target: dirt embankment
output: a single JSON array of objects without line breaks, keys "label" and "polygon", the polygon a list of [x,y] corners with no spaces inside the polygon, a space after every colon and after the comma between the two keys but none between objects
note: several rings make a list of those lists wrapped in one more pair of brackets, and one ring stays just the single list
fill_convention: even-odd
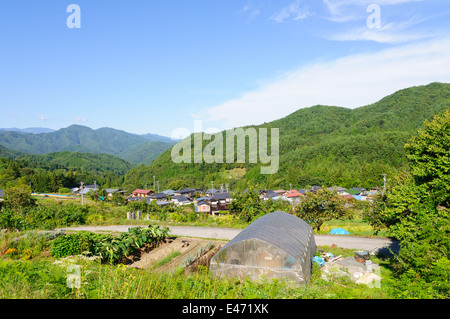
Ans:
[{"label": "dirt embankment", "polygon": [[[197,238],[178,237],[176,238],[168,238],[156,248],[148,252],[143,251],[136,261],[135,261],[128,266],[141,269],[150,269],[159,272],[172,272],[180,267],[184,267],[188,271],[194,271],[198,265],[207,265],[216,252],[228,242],[224,241],[218,241],[201,239]],[[162,265],[158,265],[158,263],[171,255],[174,257]],[[173,253],[178,252],[177,255]]]}]

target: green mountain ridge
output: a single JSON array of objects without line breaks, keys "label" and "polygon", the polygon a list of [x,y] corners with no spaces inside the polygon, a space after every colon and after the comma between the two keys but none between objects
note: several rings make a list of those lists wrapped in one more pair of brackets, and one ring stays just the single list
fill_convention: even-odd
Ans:
[{"label": "green mountain ridge", "polygon": [[52,169],[65,169],[69,170],[80,169],[85,171],[98,172],[113,172],[119,175],[125,175],[129,170],[135,166],[135,164],[133,164],[113,155],[102,153],[100,154],[77,152],[62,151],[64,152],[58,152],[39,155],[23,155],[15,158],[18,162],[22,161],[29,162],[28,166]]},{"label": "green mountain ridge", "polygon": [[70,188],[79,186],[81,181],[85,184],[91,184],[95,182],[102,187],[121,187],[123,183],[125,174],[136,165],[113,155],[75,152],[59,152],[40,155],[26,154],[9,150],[0,145],[0,188],[12,186],[23,183],[32,185],[32,190],[38,192],[56,192],[63,188]]},{"label": "green mountain ridge", "polygon": [[[280,132],[279,150],[280,154],[280,164],[278,173],[271,175],[260,175],[261,164],[216,163],[210,164],[174,164],[171,158],[171,150],[165,151],[148,166],[140,165],[130,170],[125,177],[125,183],[138,187],[150,183],[155,175],[164,189],[172,183],[194,187],[209,187],[212,180],[215,185],[228,183],[230,187],[244,189],[251,183],[262,188],[299,188],[315,185],[337,185],[348,188],[355,186],[369,187],[382,184],[382,174],[394,175],[407,167],[403,148],[406,141],[422,127],[425,121],[450,107],[450,84],[440,83],[432,83],[425,86],[412,87],[398,91],[372,104],[353,109],[342,107],[318,105],[301,109],[281,119],[253,127],[257,128],[279,128]],[[245,174],[237,177],[230,172],[236,168],[245,170]]]},{"label": "green mountain ridge", "polygon": [[95,130],[85,126],[77,125],[72,125],[54,132],[36,134],[10,131],[6,132],[0,132],[0,146],[16,151],[39,155],[63,151],[93,153],[103,153],[117,156],[123,159],[136,164],[144,163],[148,164],[162,152],[175,144],[167,138],[153,134],[139,135],[128,133],[124,131],[108,128],[102,128]]}]

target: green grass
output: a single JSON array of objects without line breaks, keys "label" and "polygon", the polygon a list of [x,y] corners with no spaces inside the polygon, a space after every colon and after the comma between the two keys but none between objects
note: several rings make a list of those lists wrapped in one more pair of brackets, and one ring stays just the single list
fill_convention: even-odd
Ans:
[{"label": "green grass", "polygon": [[116,266],[105,265],[77,261],[81,268],[81,286],[77,288],[69,288],[66,281],[67,265],[59,266],[48,262],[16,261],[18,262],[0,260],[0,298],[24,298],[63,299],[79,298],[88,299],[232,299],[280,299],[355,298],[359,299],[384,298],[391,298],[389,287],[378,289],[356,284],[344,279],[334,282],[327,282],[320,278],[320,271],[316,266],[310,285],[298,287],[284,281],[276,280],[270,281],[262,280],[258,282],[228,278],[220,279],[214,277],[205,270],[198,273],[188,275],[182,272],[172,274],[155,272],[130,268],[122,265]]},{"label": "green grass", "polygon": [[66,281],[66,271],[54,265],[48,261],[9,261],[0,259],[0,299],[51,299],[70,298],[70,290],[67,286]]},{"label": "green grass", "polygon": [[181,255],[181,252],[177,251],[174,251],[168,256],[159,261],[154,267],[154,268],[158,268],[168,263],[174,258]]}]

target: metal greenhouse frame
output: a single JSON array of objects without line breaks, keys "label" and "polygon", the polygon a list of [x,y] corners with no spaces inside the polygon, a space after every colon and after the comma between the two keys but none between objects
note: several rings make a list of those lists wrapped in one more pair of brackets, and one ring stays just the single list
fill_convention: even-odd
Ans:
[{"label": "metal greenhouse frame", "polygon": [[210,270],[219,277],[228,276],[243,278],[247,277],[252,280],[264,277],[268,279],[277,278],[285,278],[301,284],[309,281],[311,275],[312,261],[316,251],[316,247],[313,230],[307,223],[295,216],[281,211],[277,211],[259,218],[240,233],[220,250],[216,254],[212,259],[210,265]]}]

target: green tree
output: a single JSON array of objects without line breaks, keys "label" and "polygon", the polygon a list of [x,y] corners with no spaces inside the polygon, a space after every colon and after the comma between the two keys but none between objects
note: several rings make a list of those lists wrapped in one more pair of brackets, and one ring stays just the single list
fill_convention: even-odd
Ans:
[{"label": "green tree", "polygon": [[126,205],[127,201],[124,195],[121,194],[123,193],[118,192],[114,192],[112,195],[110,201],[119,206],[121,206]]},{"label": "green tree", "polygon": [[31,190],[29,186],[19,185],[21,186],[11,187],[5,190],[4,207],[10,209],[18,214],[22,214],[23,210],[29,207],[35,206],[35,200],[30,196]]},{"label": "green tree", "polygon": [[319,231],[324,222],[334,219],[339,219],[348,217],[350,213],[345,206],[345,200],[338,195],[336,191],[323,188],[315,192],[307,192],[298,205],[295,206],[293,214],[309,223],[312,227]]},{"label": "green tree", "polygon": [[424,129],[419,130],[418,134],[409,141],[405,146],[406,155],[410,163],[411,174],[417,185],[421,185],[425,186],[437,203],[448,207],[450,203],[450,111],[448,110],[440,116],[437,116],[430,122],[426,120]]},{"label": "green tree", "polygon": [[230,204],[230,212],[238,215],[240,219],[246,222],[250,222],[258,215],[265,213],[262,206],[261,201],[259,197],[258,191],[253,188],[251,188],[245,191],[237,193],[233,193],[232,198],[233,199]]},{"label": "green tree", "polygon": [[395,270],[398,275],[411,281],[418,281],[428,289],[432,286],[433,296],[446,297],[450,296],[450,216],[449,211],[450,133],[450,112],[447,111],[440,116],[436,116],[431,122],[426,121],[423,129],[405,145],[406,154],[410,163],[410,174],[397,178],[389,188],[386,196],[385,209],[380,212],[380,220],[389,230],[390,235],[400,240],[400,251],[393,264]]},{"label": "green tree", "polygon": [[189,181],[178,179],[173,181],[168,184],[168,188],[174,190],[178,190],[183,188],[188,187],[190,186],[188,182]]}]

